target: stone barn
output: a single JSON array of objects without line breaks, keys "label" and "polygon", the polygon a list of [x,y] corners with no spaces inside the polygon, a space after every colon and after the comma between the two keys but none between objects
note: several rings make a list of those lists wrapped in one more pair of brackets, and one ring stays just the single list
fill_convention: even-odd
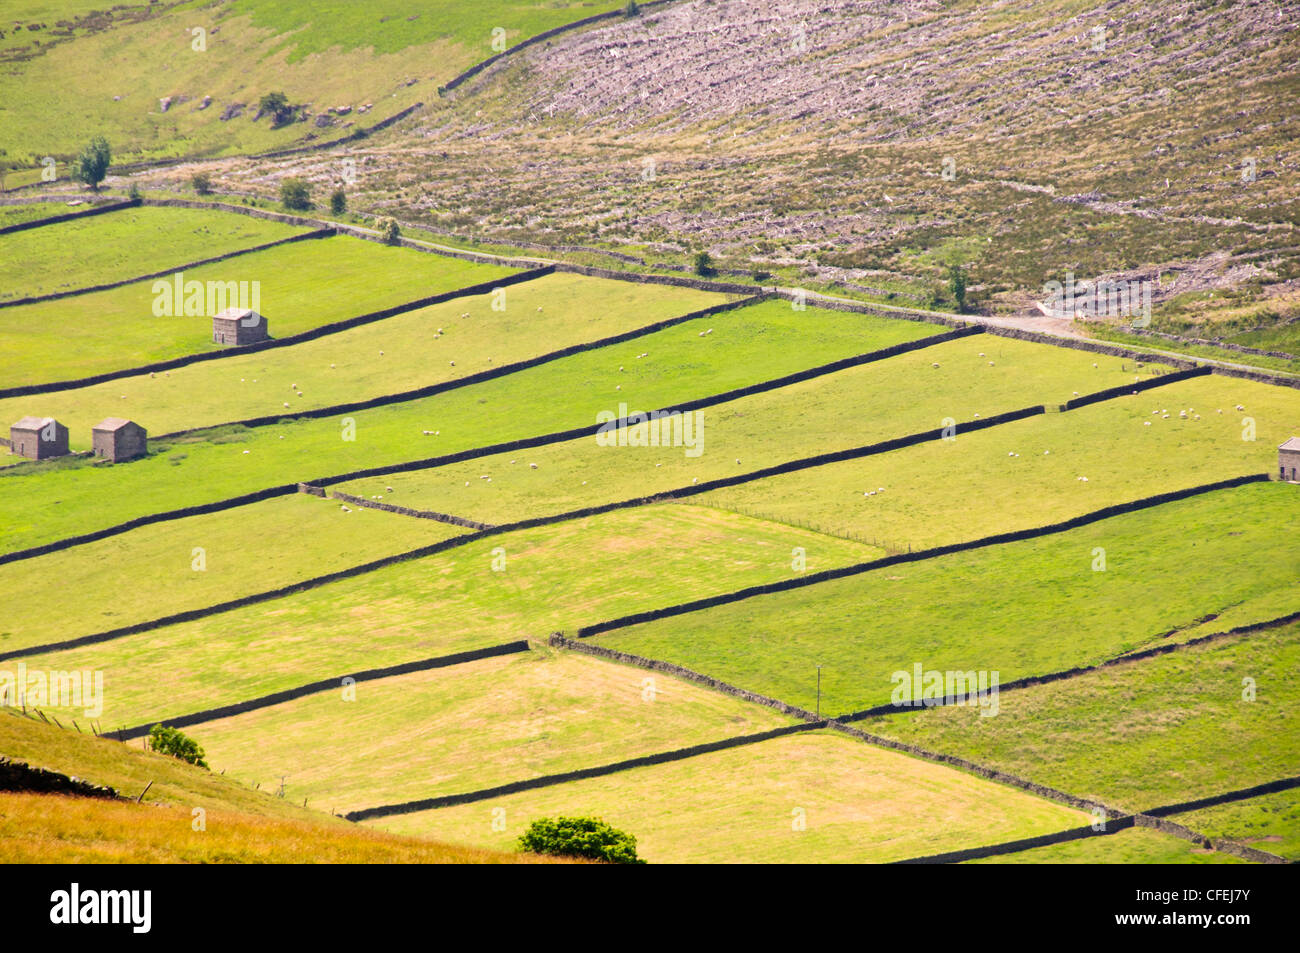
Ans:
[{"label": "stone barn", "polygon": [[93,455],[115,462],[125,461],[147,454],[147,432],[143,427],[127,419],[111,417],[104,420],[92,428]]},{"label": "stone barn", "polygon": [[213,317],[213,341],[218,344],[235,345],[247,345],[269,340],[268,322],[265,317],[250,309],[233,307],[228,308]]},{"label": "stone barn", "polygon": [[65,455],[69,454],[68,437],[68,429],[53,418],[26,416],[11,426],[10,433],[11,448],[13,453],[35,460]]},{"label": "stone barn", "polygon": [[1292,482],[1300,481],[1300,437],[1292,437],[1281,445],[1278,449],[1279,457],[1279,469],[1281,479]]}]

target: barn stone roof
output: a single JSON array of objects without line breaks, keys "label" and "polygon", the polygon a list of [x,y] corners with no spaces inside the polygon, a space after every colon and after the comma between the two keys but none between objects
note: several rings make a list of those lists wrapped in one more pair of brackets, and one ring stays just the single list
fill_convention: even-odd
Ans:
[{"label": "barn stone roof", "polygon": [[1300,437],[1292,437],[1278,447],[1279,450],[1300,451]]},{"label": "barn stone roof", "polygon": [[55,420],[50,417],[43,417],[25,416],[14,424],[11,429],[37,431],[42,429]]},{"label": "barn stone roof", "polygon": [[250,315],[257,316],[260,320],[260,316],[253,309],[234,307],[229,307],[214,316],[214,320],[242,320]]},{"label": "barn stone roof", "polygon": [[128,425],[138,426],[134,422],[124,418],[108,417],[92,428],[93,431],[116,431]]}]

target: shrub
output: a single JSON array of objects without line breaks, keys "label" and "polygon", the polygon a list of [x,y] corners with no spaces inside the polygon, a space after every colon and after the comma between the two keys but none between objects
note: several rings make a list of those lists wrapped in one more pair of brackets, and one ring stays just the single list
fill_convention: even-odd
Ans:
[{"label": "shrub", "polygon": [[132,182],[128,190],[128,200],[137,201],[142,198],[142,193],[138,184],[139,183]]},{"label": "shrub", "polygon": [[185,735],[177,729],[158,724],[152,727],[149,736],[149,746],[153,751],[170,756],[202,768],[208,767],[204,759],[204,752],[197,742]]},{"label": "shrub", "polygon": [[398,243],[400,236],[400,230],[396,220],[390,217],[382,218],[377,224],[383,240],[386,244],[395,245]]},{"label": "shrub", "polygon": [[521,850],[534,853],[583,858],[622,864],[645,864],[636,855],[636,837],[611,827],[601,819],[586,817],[560,817],[556,819],[545,818],[535,819],[519,840]]},{"label": "shrub", "polygon": [[345,213],[347,207],[346,194],[342,188],[336,190],[331,194],[330,201],[331,212],[336,215],[341,215]]},{"label": "shrub", "polygon": [[711,255],[706,251],[701,251],[694,257],[694,270],[697,275],[707,277],[714,275],[716,273]]},{"label": "shrub", "polygon": [[271,115],[273,128],[286,124],[293,119],[296,110],[289,102],[286,95],[281,90],[264,94],[259,101],[259,113]]},{"label": "shrub", "polygon": [[210,176],[204,172],[194,173],[191,183],[195,191],[200,195],[209,195],[212,191],[212,186]]},{"label": "shrub", "polygon": [[97,136],[83,150],[74,162],[72,174],[73,178],[90,186],[96,192],[99,184],[105,177],[111,162],[111,150],[104,136]]},{"label": "shrub", "polygon": [[286,179],[282,182],[280,192],[282,204],[288,209],[295,210],[306,210],[311,208],[310,190],[305,180],[296,177]]},{"label": "shrub", "polygon": [[628,0],[628,2],[623,13],[627,17],[633,17],[639,15],[640,9],[636,0]]},{"label": "shrub", "polygon": [[949,274],[949,290],[956,305],[957,310],[960,314],[966,311],[967,303],[967,289],[966,276],[962,266],[955,264],[950,265]]}]

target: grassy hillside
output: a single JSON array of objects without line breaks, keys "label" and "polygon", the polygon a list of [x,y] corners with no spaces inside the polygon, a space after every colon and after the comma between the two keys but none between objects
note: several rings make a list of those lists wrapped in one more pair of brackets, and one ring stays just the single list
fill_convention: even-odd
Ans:
[{"label": "grassy hillside", "polygon": [[[1251,473],[1271,472],[1276,464],[1276,446],[1300,428],[1300,392],[1217,376],[1184,381],[1145,395],[1104,402],[1064,414],[1050,413],[983,431],[961,432],[952,441],[938,440],[877,456],[801,470],[691,497],[691,502],[884,544],[895,549],[921,548],[1051,523],[1132,499]],[[830,447],[805,425],[803,435],[771,430],[733,434],[732,426],[745,424],[727,415],[720,424],[706,411],[705,453],[695,460],[672,448],[601,447],[588,437],[529,451],[540,470],[523,472],[509,464],[510,453],[438,468],[356,481],[341,488],[357,495],[383,494],[386,500],[413,507],[477,513],[482,520],[503,522],[631,498],[754,471],[770,460],[774,441],[783,449],[814,454]],[[935,501],[945,497],[964,501],[935,520]],[[1248,413],[1255,424],[1254,440],[1243,440],[1242,418]],[[764,419],[779,420],[773,404]],[[1003,505],[1012,495],[1018,499],[1013,510]]]},{"label": "grassy hillside", "polygon": [[[0,401],[0,420],[38,409],[71,427],[73,446],[90,446],[90,428],[107,414],[128,406],[132,417],[157,435],[280,413],[292,413],[387,395],[464,377],[563,348],[636,329],[652,323],[724,302],[724,296],[686,289],[638,285],[569,275],[554,275],[505,289],[504,298],[491,293],[428,307],[279,350],[245,355],[53,394]],[[466,284],[490,280],[500,269],[473,266],[447,269]],[[186,399],[195,392],[206,395],[202,403]],[[412,298],[434,292],[412,289]],[[493,305],[504,300],[504,311]]]},{"label": "grassy hillside", "polygon": [[0,583],[21,591],[58,578],[66,593],[35,613],[0,621],[0,652],[87,635],[261,592],[447,539],[464,532],[460,527],[372,510],[364,511],[299,494],[265,501],[243,508],[142,527],[125,535],[30,559],[0,566]]},{"label": "grassy hillside", "polygon": [[[0,118],[12,134],[5,161],[14,168],[34,167],[42,156],[69,157],[94,135],[105,134],[120,159],[256,152],[337,139],[372,125],[417,102],[436,102],[438,86],[469,66],[493,54],[493,29],[501,28],[506,44],[583,17],[622,6],[613,0],[538,2],[534,0],[479,0],[468,6],[445,0],[428,0],[416,6],[391,0],[360,5],[341,0],[308,3],[301,0],[231,0],[222,3],[172,2],[95,13],[83,0],[52,0],[13,11],[0,42],[0,86],[5,94]],[[281,90],[297,108],[291,121],[277,127],[257,113],[259,98]]]},{"label": "grassy hillside", "polygon": [[[14,550],[121,522],[131,517],[229,497],[272,486],[434,456],[595,423],[599,411],[617,411],[621,402],[648,410],[757,383],[931,332],[931,326],[869,317],[847,321],[839,313],[823,312],[811,318],[770,304],[673,328],[614,347],[578,354],[547,365],[429,398],[328,418],[243,430],[209,432],[151,445],[151,455],[126,467],[103,468],[88,461],[57,461],[0,470],[0,480],[12,479],[22,489],[0,495],[0,538]],[[745,426],[760,432],[779,426],[781,440],[797,438],[803,446],[854,445],[855,435],[806,432],[801,412],[848,414],[855,399],[887,399],[890,414],[904,402],[895,392],[906,383],[906,370],[882,372],[880,364],[834,376],[841,384],[818,406],[815,387],[795,385],[787,409],[768,426],[760,415],[773,395],[760,396],[744,406]],[[1080,360],[1043,350],[1043,367],[1021,386],[1007,371],[990,377],[1001,383],[998,399],[1025,402],[1043,391],[1060,392],[1055,379],[1068,368],[1081,385],[1090,378],[1109,384],[1124,376],[1114,371],[1098,373]],[[897,427],[917,425],[872,416],[870,430],[883,437],[897,435]],[[343,419],[355,420],[355,441],[343,441]],[[935,407],[924,407],[919,418],[929,428]],[[949,376],[946,386],[959,393],[961,381]],[[12,409],[38,405],[15,402]]]},{"label": "grassy hillside", "polygon": [[[48,294],[119,281],[289,237],[305,229],[241,215],[214,215],[205,211],[182,208],[142,207],[53,224],[1,237],[6,254],[0,261],[0,301]],[[147,306],[140,309],[143,316],[152,316]]]},{"label": "grassy hillside", "polygon": [[[271,337],[282,338],[336,321],[498,278],[512,270],[339,236],[270,249],[184,272],[184,281],[260,282],[261,313],[267,318]],[[100,292],[0,310],[0,382],[7,386],[61,381],[219,349],[212,341],[211,317],[154,316],[154,280]],[[219,220],[250,221],[243,216],[209,215]],[[167,260],[141,270],[156,271],[168,267]],[[115,413],[134,412],[127,401]]]},{"label": "grassy hillside", "polygon": [[317,695],[195,727],[189,732],[202,743],[214,768],[228,768],[232,776],[267,787],[284,779],[286,795],[345,811],[445,794],[462,793],[542,775],[608,764],[631,758],[773,729],[792,722],[776,712],[664,675],[540,647],[530,652],[358,685],[355,702],[342,702],[338,692]]},{"label": "grassy hillside", "polygon": [[[997,718],[979,718],[957,706],[868,720],[860,725],[866,730],[967,757],[1042,783],[1135,811],[1227,792],[1294,775],[1299,754],[1293,672],[1300,659],[1300,626],[1293,625],[1101,670],[1063,682],[1004,693]],[[1250,800],[1232,808],[1215,808],[1213,828],[1217,833],[1233,829],[1249,811],[1258,819],[1243,830],[1265,821]],[[1199,830],[1199,816],[1181,815],[1173,819]],[[1294,823],[1280,818],[1262,825],[1287,830]],[[1256,696],[1249,700],[1245,678],[1253,681]]]},{"label": "grassy hillside", "polygon": [[[1085,814],[954,770],[871,747],[841,735],[820,732],[785,737],[689,759],[460,806],[374,820],[370,825],[395,832],[428,834],[486,846],[505,846],[534,818],[562,813],[599,815],[618,828],[636,832],[639,853],[652,862],[679,863],[884,862],[1051,832],[1087,823]],[[505,831],[494,831],[491,823],[496,810],[504,811]]]},{"label": "grassy hillside", "polygon": [[[538,858],[449,846],[424,840],[386,836],[354,827],[335,817],[166,756],[67,730],[0,708],[0,754],[15,760],[78,777],[134,797],[148,790],[143,804],[0,791],[0,863],[157,863],[306,862],[473,863],[532,861]],[[194,831],[196,807],[206,812],[205,831]]]},{"label": "grassy hillside", "polygon": [[[30,667],[103,669],[107,686],[103,724],[114,728],[242,700],[363,669],[429,658],[526,638],[544,641],[551,632],[625,613],[793,575],[792,549],[805,547],[809,572],[878,556],[870,547],[706,509],[675,506],[628,511],[478,540],[457,549],[254,606],[92,646],[26,659]],[[387,521],[393,516],[358,510],[347,519]]]},{"label": "grassy hillside", "polygon": [[194,831],[192,809],[52,796],[0,793],[0,864],[185,864],[192,863],[467,864],[564,862],[536,855],[467,848],[410,837],[398,837],[350,827],[325,826],[320,823],[213,811],[204,816],[205,831]]},{"label": "grassy hillside", "polygon": [[[891,675],[921,662],[926,669],[999,671],[1002,682],[1095,662],[1165,640],[1166,634],[1233,607],[1244,610],[1236,617],[1265,620],[1300,608],[1296,555],[1285,546],[1286,526],[1300,508],[1300,497],[1291,486],[1272,483],[1237,488],[1108,519],[1065,533],[907,564],[604,633],[595,642],[623,651],[670,661],[804,708],[815,703],[816,665],[822,665],[822,710],[844,714],[891,701]],[[1105,551],[1105,571],[1094,570],[1099,548]]]}]

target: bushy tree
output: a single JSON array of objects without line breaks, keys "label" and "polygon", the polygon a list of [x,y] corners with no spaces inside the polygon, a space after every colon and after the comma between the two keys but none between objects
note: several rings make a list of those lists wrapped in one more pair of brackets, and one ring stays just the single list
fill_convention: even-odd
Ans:
[{"label": "bushy tree", "polygon": [[294,177],[285,179],[282,183],[280,189],[281,201],[285,208],[293,210],[306,210],[311,208],[311,199],[309,186],[303,178]]},{"label": "bushy tree", "polygon": [[949,290],[959,313],[965,312],[967,305],[967,283],[964,269],[959,264],[950,264],[949,273]]},{"label": "bushy tree", "polygon": [[694,259],[694,270],[696,274],[704,277],[708,277],[716,274],[711,255],[706,251],[702,251],[697,253]]},{"label": "bushy tree", "polygon": [[97,191],[99,183],[104,179],[111,163],[111,151],[107,141],[102,135],[93,139],[82,151],[73,164],[72,177],[90,186],[92,190]]},{"label": "bushy tree", "polygon": [[263,95],[259,101],[259,113],[272,116],[272,127],[278,127],[287,123],[294,117],[295,109],[290,103],[286,95],[281,91],[274,91]]},{"label": "bushy tree", "polygon": [[149,746],[153,751],[174,757],[202,768],[207,768],[204,751],[196,742],[177,729],[159,724],[152,726],[149,736]]},{"label": "bushy tree", "polygon": [[625,17],[633,17],[639,15],[640,11],[640,8],[636,0],[628,0],[624,11]]},{"label": "bushy tree", "polygon": [[378,227],[383,240],[387,244],[394,245],[398,244],[400,237],[400,229],[396,220],[390,217],[385,217],[378,222]]},{"label": "bushy tree", "polygon": [[341,215],[346,212],[347,204],[346,195],[343,189],[339,188],[332,193],[330,199],[330,204],[331,212],[336,215]]},{"label": "bushy tree", "polygon": [[196,192],[201,195],[209,195],[212,191],[212,186],[210,176],[202,171],[193,175],[191,181],[193,187]]},{"label": "bushy tree", "polygon": [[555,819],[545,818],[535,819],[519,840],[521,850],[533,853],[582,858],[621,864],[645,864],[636,855],[636,837],[612,827],[599,818],[581,817],[560,817]]}]

